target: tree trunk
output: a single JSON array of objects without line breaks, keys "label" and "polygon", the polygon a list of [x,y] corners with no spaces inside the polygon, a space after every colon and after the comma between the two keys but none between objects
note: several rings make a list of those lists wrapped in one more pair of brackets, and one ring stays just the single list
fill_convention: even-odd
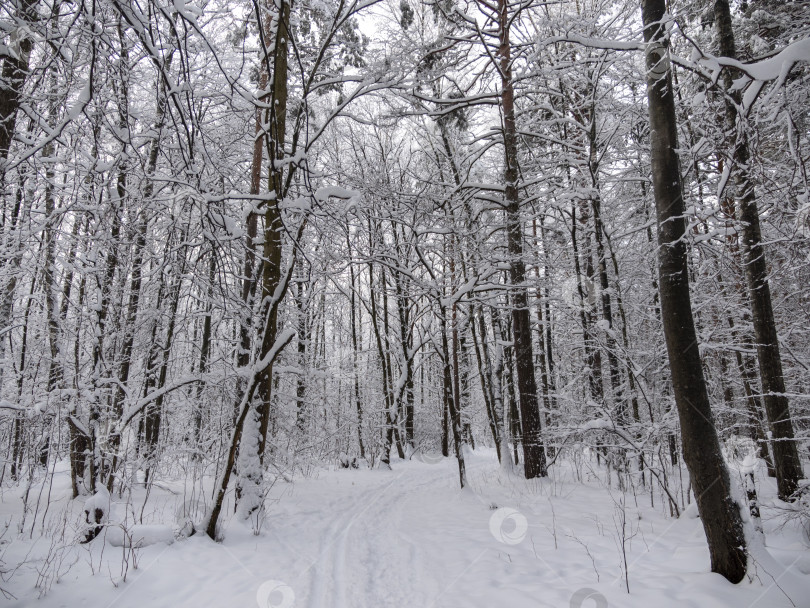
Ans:
[{"label": "tree trunk", "polygon": [[501,447],[502,443],[502,421],[497,417],[502,414],[502,405],[500,412],[495,409],[495,397],[493,391],[494,382],[492,366],[487,345],[487,331],[479,305],[471,310],[472,317],[470,326],[479,374],[481,388],[493,440],[499,460],[503,465],[504,457]]},{"label": "tree trunk", "polygon": [[[242,302],[244,306],[243,313],[239,326],[240,344],[237,356],[237,366],[242,369],[248,366],[251,358],[253,307],[257,281],[256,272],[256,238],[258,234],[258,212],[252,211],[248,214],[247,223],[247,233],[245,239],[245,253],[242,282]],[[263,154],[265,143],[265,134],[262,127],[264,111],[260,108],[256,108],[253,153],[251,167],[251,180],[249,193],[254,196],[258,196],[261,190]],[[238,415],[238,407],[245,390],[244,380],[240,379],[238,383],[237,398],[234,412],[234,416]],[[260,71],[259,84],[260,90],[266,90],[268,77],[266,68],[263,63]]]},{"label": "tree trunk", "polygon": [[650,118],[652,175],[657,214],[659,253],[659,283],[662,317],[675,397],[681,426],[684,457],[688,468],[710,552],[712,571],[721,574],[733,583],[741,582],[746,570],[746,543],[739,506],[732,497],[730,481],[714,425],[700,358],[690,300],[685,234],[683,191],[679,167],[676,117],[665,35],[666,0],[642,0],[642,12],[646,50],[648,109]]},{"label": "tree trunk", "polygon": [[[278,334],[278,305],[284,293],[278,293],[282,286],[282,237],[284,228],[279,205],[285,194],[283,160],[285,155],[286,119],[288,95],[288,57],[290,6],[287,0],[280,0],[274,7],[279,13],[259,15],[265,33],[269,19],[275,19],[276,28],[271,45],[262,59],[263,68],[270,74],[271,95],[268,101],[266,142],[269,162],[269,188],[271,196],[265,202],[260,313],[262,336],[259,352],[259,360],[264,360],[276,345]],[[247,428],[239,449],[240,470],[237,489],[244,500],[246,488],[250,487],[248,503],[240,505],[241,516],[246,519],[263,505],[263,467],[273,385],[273,365],[271,361],[258,372],[256,382],[257,401],[250,415],[239,416]],[[268,13],[271,8],[262,6]]]},{"label": "tree trunk", "polygon": [[[17,397],[19,402],[22,397],[24,384],[24,374],[27,363],[27,341],[30,313],[34,300],[33,296],[37,282],[33,277],[24,316],[20,346],[20,356],[17,383]],[[22,463],[23,449],[23,438],[25,422],[25,413],[15,413],[13,427],[11,467],[11,476],[14,481],[18,479]],[[83,448],[85,444],[71,444],[77,451]],[[74,486],[74,498],[78,493],[78,488]]]},{"label": "tree trunk", "polygon": [[[198,371],[201,377],[208,372],[208,361],[211,349],[213,295],[217,264],[217,257],[213,249],[209,254],[209,266],[208,283],[205,301],[203,305],[205,311],[204,316]],[[200,438],[202,431],[204,406],[203,401],[203,392],[205,384],[202,380],[197,384],[194,407],[194,430],[193,441],[196,448],[192,458],[200,459],[202,455]]]},{"label": "tree trunk", "polygon": [[[176,265],[177,273],[169,287],[170,303],[167,315],[168,323],[164,340],[162,346],[158,346],[156,338],[153,340],[154,348],[150,363],[146,368],[150,378],[146,383],[144,391],[145,398],[153,387],[159,390],[165,386],[168,376],[168,371],[177,318],[177,314],[187,262],[185,252],[182,248],[177,255],[183,256]],[[148,483],[155,460],[158,447],[163,415],[163,406],[165,394],[161,392],[152,404],[147,406],[144,413],[145,465],[145,483]],[[187,230],[182,228],[178,242],[182,243],[186,240]],[[152,368],[157,364],[158,354],[160,358],[160,368],[158,372]]]},{"label": "tree trunk", "polygon": [[463,450],[461,418],[459,409],[455,401],[453,388],[451,355],[447,333],[447,310],[445,306],[440,306],[440,322],[443,374],[443,390],[448,409],[453,438],[454,448],[458,463],[460,487],[463,489],[467,484],[465,459]]},{"label": "tree trunk", "polygon": [[358,324],[363,323],[359,317],[362,309],[357,308],[355,303],[357,287],[351,248],[351,240],[349,232],[347,230],[347,248],[350,261],[349,267],[351,286],[351,328],[352,350],[353,380],[353,386],[356,412],[357,416],[357,437],[359,450],[361,458],[366,458],[363,436],[363,413],[359,382],[358,355],[360,347],[360,338],[358,334]]},{"label": "tree trunk", "polygon": [[[729,137],[735,137],[731,144],[733,165],[730,169],[736,186],[737,212],[742,225],[742,237],[745,274],[751,304],[764,404],[773,437],[772,448],[779,499],[791,500],[803,475],[802,468],[797,449],[784,379],[768,278],[768,270],[763,246],[755,188],[748,172],[750,153],[746,133],[735,106],[741,98],[740,91],[732,91],[732,74],[725,70],[725,87],[735,102],[726,99],[726,128]],[[736,59],[735,41],[728,0],[716,0],[714,6],[721,55]]]},{"label": "tree trunk", "polygon": [[29,73],[29,62],[33,47],[33,37],[30,29],[38,18],[36,8],[39,0],[18,0],[15,18],[20,25],[10,33],[9,45],[11,52],[4,50],[0,95],[0,187],[4,188],[5,168],[16,127],[16,117],[22,98],[22,91]]},{"label": "tree trunk", "polygon": [[[390,452],[393,442],[393,425],[391,419],[392,402],[388,368],[387,369],[388,360],[385,354],[385,347],[379,325],[379,319],[374,276],[374,266],[370,261],[368,265],[369,277],[369,288],[370,312],[372,327],[377,348],[381,372],[382,386],[384,398],[384,410],[383,415],[385,423],[383,427],[383,448],[381,458],[381,462],[390,468]],[[373,249],[374,240],[371,219],[369,219],[369,234],[370,244]],[[385,291],[384,284],[380,289]]]},{"label": "tree trunk", "polygon": [[[401,373],[404,373],[404,382],[399,383],[399,391],[396,398],[405,421],[405,445],[411,453],[414,449],[414,428],[413,423],[414,407],[413,348],[410,312],[410,298],[406,292],[405,278],[399,273],[394,273],[393,277],[395,289],[396,303],[398,314],[401,357]],[[396,230],[396,226],[392,226],[392,230]]]},{"label": "tree trunk", "polygon": [[389,394],[387,416],[386,443],[393,443],[396,447],[399,458],[404,460],[405,456],[399,432],[398,409],[399,396],[395,390],[393,375],[393,365],[391,359],[391,350],[390,341],[391,331],[389,319],[390,312],[388,298],[388,280],[384,265],[381,269],[382,303],[383,331],[382,335],[385,343],[384,357],[387,374],[387,383]]},{"label": "tree trunk", "polygon": [[642,11],[647,52],[648,105],[651,131],[651,164],[658,223],[660,294],[662,317],[675,397],[680,419],[684,456],[690,475],[710,551],[712,571],[719,573],[733,583],[741,582],[746,568],[745,541],[739,507],[733,500],[728,472],[722,457],[706,388],[691,308],[686,251],[683,192],[679,168],[676,117],[664,32],[665,0],[643,0]]},{"label": "tree trunk", "polygon": [[499,47],[498,52],[501,76],[501,100],[503,112],[504,167],[506,223],[508,249],[510,256],[510,271],[513,329],[517,375],[518,397],[522,427],[522,438],[524,453],[524,473],[526,478],[545,477],[547,473],[546,457],[541,435],[541,424],[536,382],[534,371],[534,360],[525,267],[523,256],[523,234],[518,187],[519,171],[517,152],[517,135],[514,104],[514,91],[512,79],[509,6],[507,0],[498,0]]},{"label": "tree trunk", "polygon": [[307,345],[310,339],[308,312],[309,296],[309,289],[305,290],[304,282],[309,284],[309,280],[300,275],[297,280],[297,290],[294,294],[298,317],[298,331],[297,348],[299,371],[296,386],[296,427],[303,437],[306,430],[308,418],[306,403],[307,383]]}]

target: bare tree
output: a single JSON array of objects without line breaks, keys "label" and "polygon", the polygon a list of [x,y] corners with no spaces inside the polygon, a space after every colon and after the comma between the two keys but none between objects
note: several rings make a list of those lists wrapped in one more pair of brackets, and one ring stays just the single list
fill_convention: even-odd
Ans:
[{"label": "bare tree", "polygon": [[675,398],[680,420],[684,459],[688,467],[710,552],[712,570],[724,576],[732,583],[741,582],[746,570],[746,543],[739,506],[732,495],[729,474],[720,449],[704,377],[691,306],[686,252],[683,191],[680,172],[676,118],[667,42],[665,37],[666,7],[664,0],[643,0],[642,7],[646,53],[648,102],[650,124],[652,177],[657,215],[659,254],[658,261],[661,310]]}]

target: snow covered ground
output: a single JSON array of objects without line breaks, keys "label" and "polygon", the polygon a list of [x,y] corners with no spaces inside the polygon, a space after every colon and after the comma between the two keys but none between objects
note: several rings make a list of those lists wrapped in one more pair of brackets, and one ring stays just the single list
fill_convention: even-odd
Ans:
[{"label": "snow covered ground", "polygon": [[[184,503],[182,484],[153,487],[139,529],[109,527],[105,543],[98,539],[85,546],[70,543],[80,534],[82,501],[70,501],[67,473],[55,475],[53,485],[42,488],[52,499],[42,535],[41,512],[30,535],[33,513],[28,515],[24,534],[18,535],[21,491],[5,492],[0,505],[0,523],[9,523],[0,549],[7,573],[1,586],[18,598],[0,604],[11,607],[254,607],[367,608],[402,607],[628,607],[770,608],[810,606],[810,550],[801,530],[793,523],[780,527],[772,509],[764,509],[767,549],[756,548],[756,576],[736,586],[709,572],[708,552],[700,522],[689,509],[679,520],[665,517],[658,502],[653,509],[643,490],[636,499],[604,485],[604,476],[586,472],[580,484],[570,463],[556,464],[549,479],[529,482],[499,470],[493,451],[479,450],[468,457],[470,488],[458,490],[455,460],[393,462],[393,470],[323,470],[289,483],[278,481],[268,497],[268,514],[257,537],[248,526],[231,520],[221,545],[199,536],[172,541],[167,525],[175,528]],[[139,517],[144,495],[134,494],[128,520]],[[763,502],[772,501],[771,479],[760,482]],[[112,521],[123,520],[127,509],[119,504],[112,509]],[[626,550],[626,580],[622,544]]]}]

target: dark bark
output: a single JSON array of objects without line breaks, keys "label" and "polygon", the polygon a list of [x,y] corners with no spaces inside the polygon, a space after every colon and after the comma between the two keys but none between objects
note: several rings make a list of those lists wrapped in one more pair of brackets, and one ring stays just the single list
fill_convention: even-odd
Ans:
[{"label": "dark bark", "polygon": [[305,433],[307,424],[306,391],[307,345],[310,339],[307,312],[309,298],[305,291],[304,283],[309,281],[300,276],[297,281],[297,292],[295,298],[298,316],[298,332],[297,349],[299,369],[296,390],[296,425],[299,432]]},{"label": "dark bark", "polygon": [[503,455],[501,451],[501,432],[502,422],[499,418],[500,413],[495,406],[495,397],[493,391],[493,387],[495,383],[489,351],[487,344],[487,334],[485,322],[479,306],[471,311],[472,315],[470,326],[479,374],[479,378],[488,418],[491,433],[499,460],[503,462]]},{"label": "dark bark", "polygon": [[351,333],[352,345],[353,385],[355,404],[357,416],[357,433],[358,445],[361,458],[365,458],[365,449],[363,437],[363,413],[359,382],[358,355],[361,346],[357,328],[362,321],[359,317],[362,309],[357,308],[355,303],[357,287],[353,260],[351,250],[351,239],[347,230],[347,248],[350,259],[349,272],[350,270],[351,292]]},{"label": "dark bark", "polygon": [[[24,384],[24,372],[26,371],[27,359],[27,345],[30,313],[34,299],[33,297],[37,283],[35,277],[32,281],[23,322],[22,334],[19,348],[20,350],[20,357],[17,381],[17,396],[19,401],[22,397]],[[11,469],[11,478],[17,481],[22,464],[23,444],[23,428],[25,424],[25,415],[22,413],[17,413],[14,418],[12,446]],[[74,492],[78,493],[78,489],[74,487]]]},{"label": "dark bark", "polygon": [[[550,414],[552,409],[550,379],[547,364],[547,347],[545,343],[549,336],[546,330],[546,323],[544,319],[544,300],[543,291],[540,286],[542,282],[547,284],[548,280],[547,274],[541,279],[539,259],[534,267],[537,284],[535,290],[536,312],[538,327],[538,366],[540,370],[540,377],[542,390],[544,410],[544,422],[548,426],[550,422]],[[538,255],[540,250],[537,229],[537,220],[532,219],[532,233]],[[552,448],[548,447],[550,454],[553,458]]]},{"label": "dark bark", "polygon": [[[156,377],[151,365],[149,367],[150,378],[143,393],[145,398],[153,385],[158,391],[166,385],[171,354],[183,279],[186,269],[187,262],[184,250],[181,250],[178,272],[170,288],[170,304],[167,314],[168,324],[162,346],[156,347],[155,354],[160,356],[160,368]],[[163,406],[165,398],[165,393],[161,393],[144,411],[144,431],[145,447],[144,454],[146,459],[145,474],[145,483],[148,483],[158,446],[163,416]],[[186,230],[181,230],[180,239],[181,244],[186,238]],[[157,345],[157,339],[153,343]]]},{"label": "dark bark", "polygon": [[[211,510],[204,524],[205,533],[213,540],[217,539],[217,526],[224,502],[231,475],[235,467],[238,450],[246,418],[254,409],[251,403],[258,385],[259,373],[257,373],[248,386],[243,397],[239,414],[236,418],[231,435],[231,439],[226,463],[216,487],[216,495]],[[276,344],[275,348],[267,365],[271,367],[275,359],[292,338],[294,334],[288,334],[286,341]]]},{"label": "dark bark", "polygon": [[594,315],[593,307],[585,287],[580,258],[578,239],[576,207],[571,208],[571,232],[572,254],[577,285],[577,292],[579,301],[580,321],[582,329],[585,358],[585,365],[588,371],[588,385],[591,399],[595,403],[601,405],[604,399],[604,395],[601,368],[601,355],[595,344],[595,340],[593,335]]},{"label": "dark bark", "polygon": [[[259,213],[253,211],[248,214],[245,244],[245,257],[243,266],[242,289],[242,300],[244,307],[239,329],[240,335],[240,343],[237,355],[237,365],[241,368],[247,367],[250,363],[252,339],[252,316],[257,280],[256,274],[257,270],[256,257]],[[251,173],[250,194],[256,196],[261,193],[263,154],[265,144],[265,134],[262,127],[264,111],[257,107],[255,120],[253,153],[251,167]],[[268,76],[263,64],[260,74],[259,83],[261,90],[265,90],[267,86]],[[240,381],[237,400],[234,411],[234,417],[238,416],[238,405],[245,390],[244,381]]]},{"label": "dark bark", "polygon": [[[201,339],[199,365],[199,372],[201,376],[207,373],[211,347],[213,295],[217,264],[217,256],[213,250],[209,254],[209,265],[208,284],[206,292],[206,299],[204,305],[205,312]],[[205,383],[201,381],[197,384],[196,393],[196,402],[194,406],[194,417],[195,425],[193,439],[194,444],[199,447],[202,430],[204,405],[202,400]],[[201,458],[202,452],[196,451],[193,458]]]},{"label": "dark bark", "polygon": [[524,455],[524,474],[527,479],[547,476],[546,456],[541,434],[541,424],[536,381],[534,371],[534,360],[525,266],[523,240],[523,229],[518,188],[519,171],[517,151],[517,134],[514,103],[514,90],[512,78],[509,6],[507,0],[498,0],[498,28],[499,40],[498,55],[501,78],[501,101],[503,114],[504,168],[506,224],[508,250],[510,255],[510,271],[512,315],[518,395],[522,428],[522,439]]},{"label": "dark bark", "polygon": [[[411,318],[410,299],[407,289],[406,278],[400,273],[394,273],[393,277],[395,289],[396,303],[398,313],[401,359],[405,377],[395,401],[399,404],[398,409],[405,422],[405,443],[412,452],[414,448],[414,403],[413,344],[413,337],[411,325]],[[396,226],[392,226],[397,247],[399,243],[396,237]]]},{"label": "dark bark", "polygon": [[32,26],[37,20],[36,6],[39,0],[18,0],[14,17],[17,27],[11,34],[9,44],[12,54],[6,49],[2,55],[3,63],[0,81],[0,186],[4,186],[5,168],[15,131],[17,114],[22,98],[22,90],[29,73],[29,62],[33,46]]},{"label": "dark bark", "polygon": [[[286,194],[283,165],[278,164],[285,156],[286,119],[288,96],[288,50],[290,33],[290,2],[282,0],[276,4],[278,11],[277,31],[264,63],[269,74],[272,88],[267,122],[269,126],[266,138],[269,163],[269,187],[273,199],[266,201],[264,220],[264,237],[262,275],[262,297],[261,316],[263,327],[260,357],[264,358],[274,347],[278,331],[278,304],[281,294],[276,293],[281,285],[282,269],[282,246],[283,224],[279,204]],[[271,363],[260,372],[257,387],[259,423],[259,439],[258,456],[263,465],[271,403],[273,367]],[[262,21],[269,19],[267,14]]]},{"label": "dark bark", "polygon": [[[513,446],[513,459],[515,466],[520,463],[518,446],[522,437],[521,424],[515,392],[513,365],[513,347],[504,345],[502,352],[500,371],[497,367],[493,377],[497,379],[503,378],[503,384],[506,388],[509,436],[511,437]],[[504,322],[497,308],[492,308],[492,321],[495,343],[510,342],[510,329],[509,324]],[[508,438],[504,438],[504,442],[508,444]]]},{"label": "dark bark", "polygon": [[454,396],[452,376],[451,354],[447,336],[447,312],[446,307],[440,305],[440,322],[443,375],[443,391],[449,412],[449,416],[455,452],[458,463],[460,487],[463,488],[467,485],[465,460],[463,450],[461,415]]},{"label": "dark bark", "polygon": [[[731,143],[733,164],[731,171],[736,189],[737,213],[742,225],[742,238],[745,275],[752,311],[764,406],[773,438],[772,449],[779,499],[790,500],[797,489],[803,474],[796,444],[784,379],[777,332],[772,305],[765,252],[763,247],[757,199],[754,184],[748,172],[750,153],[745,129],[735,105],[741,100],[740,91],[732,91],[732,75],[726,70],[725,85],[731,99],[725,100],[727,133],[735,139]],[[728,0],[716,0],[714,8],[721,56],[737,58]]]},{"label": "dark bark", "polygon": [[646,51],[648,107],[650,121],[652,175],[657,215],[659,254],[659,284],[662,318],[675,398],[680,420],[684,457],[689,473],[709,548],[712,571],[721,574],[733,583],[741,582],[746,570],[746,544],[739,506],[732,497],[729,474],[722,456],[705,383],[690,300],[685,232],[683,191],[679,166],[676,115],[664,28],[666,0],[642,0],[642,13]]},{"label": "dark bark", "polygon": [[607,353],[611,387],[613,392],[614,405],[616,409],[616,416],[619,424],[627,425],[627,406],[623,392],[623,385],[620,375],[619,361],[616,352],[616,342],[613,333],[614,328],[611,296],[607,268],[607,258],[604,243],[604,228],[601,217],[601,198],[598,193],[591,201],[594,218],[594,231],[597,254],[597,265],[599,278],[602,314],[602,320],[606,323],[605,338],[605,348]]},{"label": "dark bark", "polygon": [[[391,411],[393,406],[392,393],[388,368],[388,360],[386,356],[384,342],[380,328],[374,276],[374,264],[368,263],[369,275],[369,285],[370,315],[381,368],[382,386],[384,397],[384,414],[385,424],[383,430],[383,449],[380,461],[390,468],[390,450],[393,444],[393,426],[391,418]],[[373,249],[373,226],[369,218],[369,238]],[[380,289],[385,291],[384,284]]]},{"label": "dark bark", "polygon": [[[381,270],[382,303],[381,307],[383,322],[383,335],[385,346],[384,354],[385,362],[385,368],[387,375],[387,383],[389,394],[387,417],[386,441],[396,446],[398,457],[404,459],[405,455],[399,430],[399,415],[398,406],[400,395],[396,395],[393,373],[393,364],[391,358],[391,348],[389,336],[391,336],[388,279],[384,265]],[[378,237],[382,239],[382,234],[378,232]],[[384,245],[380,239],[380,246]]]}]

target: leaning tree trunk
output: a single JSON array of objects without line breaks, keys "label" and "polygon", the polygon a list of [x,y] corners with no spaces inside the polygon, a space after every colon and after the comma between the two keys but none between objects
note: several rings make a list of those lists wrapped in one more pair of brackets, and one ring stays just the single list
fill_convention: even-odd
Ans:
[{"label": "leaning tree trunk", "polygon": [[666,0],[642,0],[642,12],[646,53],[648,104],[651,138],[651,166],[658,225],[660,292],[662,318],[674,392],[681,428],[684,458],[688,468],[710,552],[711,569],[735,584],[743,579],[746,569],[746,542],[739,505],[732,498],[729,474],[722,456],[713,418],[703,372],[690,301],[685,231],[683,191],[679,166],[676,115],[665,33]]},{"label": "leaning tree trunk", "polygon": [[524,474],[527,479],[547,476],[546,457],[541,435],[541,423],[534,367],[534,360],[527,289],[525,285],[526,273],[523,257],[523,236],[518,187],[519,168],[517,154],[517,135],[514,104],[514,91],[511,66],[510,19],[507,0],[498,0],[498,11],[499,44],[498,53],[502,82],[501,99],[503,110],[503,133],[505,157],[504,179],[505,183],[506,228],[510,263],[510,279],[512,286],[512,313],[518,388],[524,457]]},{"label": "leaning tree trunk", "polygon": [[[795,439],[785,385],[768,279],[768,272],[762,239],[755,188],[748,173],[750,153],[745,130],[739,121],[736,105],[741,100],[740,91],[731,91],[733,83],[731,74],[726,70],[725,85],[732,99],[725,98],[727,136],[736,138],[731,143],[733,164],[731,170],[736,188],[737,212],[742,225],[742,234],[745,274],[751,305],[764,404],[773,438],[772,450],[779,498],[788,501],[796,491],[803,474]],[[715,14],[721,55],[736,59],[735,43],[728,0],[715,0]]]}]

